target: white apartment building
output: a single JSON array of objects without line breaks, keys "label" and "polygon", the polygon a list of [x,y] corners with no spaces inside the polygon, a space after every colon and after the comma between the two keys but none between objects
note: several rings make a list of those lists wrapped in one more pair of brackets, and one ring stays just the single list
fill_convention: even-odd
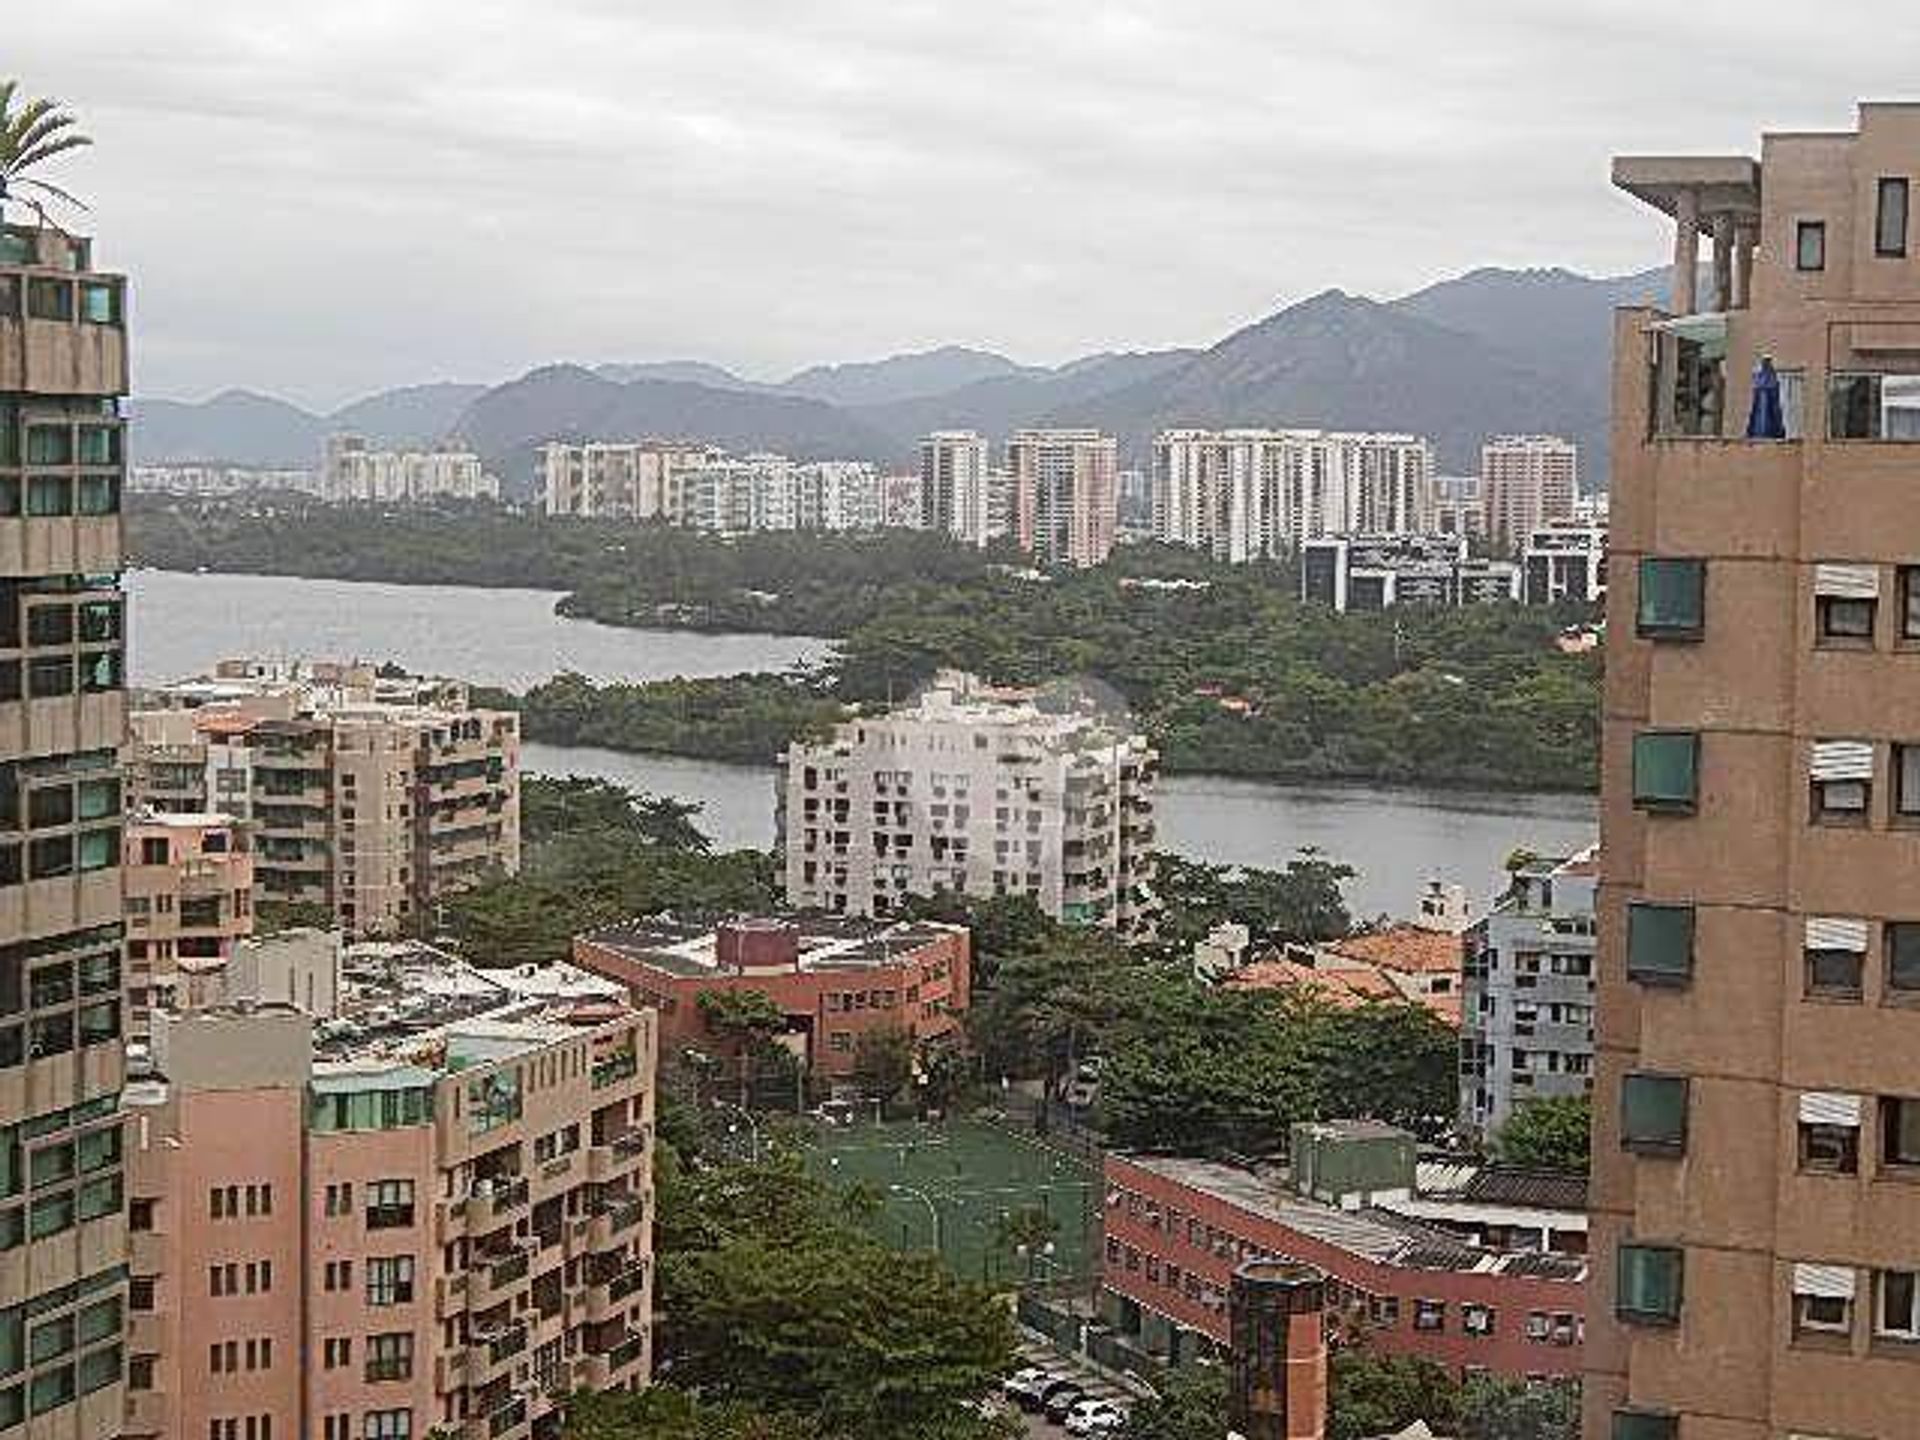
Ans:
[{"label": "white apartment building", "polygon": [[1527,1100],[1586,1095],[1592,1087],[1596,884],[1599,852],[1595,846],[1570,857],[1533,859],[1515,872],[1507,891],[1484,918],[1468,930],[1463,964],[1460,1112],[1464,1126],[1483,1137],[1502,1127],[1518,1104]]},{"label": "white apartment building", "polygon": [[1492,436],[1482,447],[1481,494],[1484,516],[1484,532],[1498,552],[1510,555],[1518,550],[1532,531],[1572,518],[1578,497],[1576,445],[1560,437],[1541,435]]},{"label": "white apartment building", "polygon": [[1042,563],[1083,568],[1102,563],[1112,551],[1117,523],[1117,446],[1113,437],[1086,429],[1018,430],[1008,440],[1008,467],[1012,477],[1012,525],[1018,545]]},{"label": "white apartment building", "polygon": [[128,487],[130,491],[192,497],[217,497],[264,491],[287,491],[321,495],[321,479],[314,469],[268,469],[249,467],[184,464],[135,466],[128,471]]},{"label": "white apartment building", "polygon": [[1482,501],[1480,478],[1474,476],[1436,476],[1433,482],[1433,533],[1445,536],[1458,536],[1471,539],[1484,536],[1486,516]]},{"label": "white apartment building", "polygon": [[541,447],[536,465],[545,514],[581,518],[678,522],[681,478],[685,471],[720,455],[710,447],[676,441],[644,440],[632,442],[549,443]]},{"label": "white apartment building", "polygon": [[362,435],[338,433],[327,438],[319,477],[320,498],[333,503],[367,502],[401,503],[434,499],[499,499],[499,479],[487,473],[475,452],[451,448],[427,450],[373,450]]},{"label": "white apartment building", "polygon": [[1592,603],[1603,599],[1606,591],[1608,531],[1605,526],[1570,522],[1536,529],[1526,538],[1520,557],[1525,602],[1529,604],[1548,604],[1564,601]]},{"label": "white apartment building", "polygon": [[1240,563],[1292,553],[1305,541],[1332,534],[1415,535],[1430,533],[1434,527],[1433,448],[1429,441],[1412,435],[1302,430],[1166,430],[1156,439],[1152,480],[1154,533],[1160,541],[1203,548],[1225,562]]},{"label": "white apartment building", "polygon": [[793,743],[780,759],[779,823],[786,898],[791,906],[859,916],[887,916],[907,897],[947,891],[975,896],[1027,894],[1055,919],[1138,934],[1151,930],[1156,903],[1151,894],[1157,754],[1144,739],[1081,707],[1043,709],[1032,692],[996,690],[969,675],[944,671],[914,703],[889,713],[845,722],[827,740]]},{"label": "white apartment building", "polygon": [[945,533],[965,543],[984,546],[989,539],[990,521],[988,443],[974,431],[938,431],[923,439],[920,446],[922,523],[925,528]]}]

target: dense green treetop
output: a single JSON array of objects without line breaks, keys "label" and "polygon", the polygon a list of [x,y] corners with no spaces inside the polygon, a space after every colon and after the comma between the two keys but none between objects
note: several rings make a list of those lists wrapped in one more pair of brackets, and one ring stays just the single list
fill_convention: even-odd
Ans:
[{"label": "dense green treetop", "polygon": [[[820,729],[852,705],[881,705],[911,693],[941,667],[958,666],[1007,684],[1090,678],[1120,696],[1175,769],[1296,779],[1591,789],[1597,773],[1600,655],[1561,655],[1552,640],[1581,610],[1506,605],[1342,615],[1297,600],[1293,572],[1278,563],[1225,567],[1196,552],[1153,546],[1126,547],[1101,568],[1035,579],[1005,557],[924,533],[710,535],[658,526],[534,519],[483,505],[436,508],[320,507],[300,499],[239,505],[136,496],[128,517],[129,547],[137,563],[170,568],[560,589],[562,611],[615,624],[768,631],[836,637],[839,657],[825,674],[599,687],[569,676],[536,688],[525,700],[526,734],[535,739],[768,762],[788,738]],[[1155,588],[1142,580],[1198,579],[1197,588]]]},{"label": "dense green treetop", "polygon": [[1494,1149],[1499,1159],[1510,1164],[1582,1173],[1588,1170],[1590,1154],[1591,1102],[1586,1095],[1530,1099],[1519,1102],[1494,1139]]}]

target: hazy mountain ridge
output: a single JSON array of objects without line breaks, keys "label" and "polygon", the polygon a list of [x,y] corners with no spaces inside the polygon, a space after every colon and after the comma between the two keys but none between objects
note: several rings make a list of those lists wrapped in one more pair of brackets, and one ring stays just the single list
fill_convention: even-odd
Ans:
[{"label": "hazy mountain ridge", "polygon": [[698,360],[543,366],[500,386],[429,384],[376,393],[324,416],[252,391],[230,390],[198,404],[142,399],[134,405],[133,453],[142,461],[211,460],[268,465],[311,465],[332,429],[357,428],[383,443],[427,443],[455,434],[477,449],[516,495],[531,488],[531,455],[542,440],[660,436],[702,439],[737,450],[772,449],[803,458],[863,458],[890,465],[910,464],[918,436],[937,428],[974,428],[995,439],[1024,424],[1097,425],[1119,435],[1129,463],[1145,463],[1152,434],[1163,427],[1230,425],[1390,429],[1432,436],[1445,471],[1472,471],[1485,435],[1519,429],[1563,433],[1581,444],[1583,480],[1602,484],[1606,471],[1612,309],[1661,295],[1666,271],[1597,279],[1558,269],[1509,270],[1482,268],[1385,303],[1330,290],[1269,314],[1205,349],[1100,353],[1053,367],[1022,366],[1000,354],[955,345],[878,360],[811,367],[773,385]]}]

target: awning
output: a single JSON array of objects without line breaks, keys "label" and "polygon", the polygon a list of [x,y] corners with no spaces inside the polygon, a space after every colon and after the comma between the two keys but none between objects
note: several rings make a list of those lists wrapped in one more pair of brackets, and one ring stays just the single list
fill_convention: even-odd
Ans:
[{"label": "awning", "polygon": [[1794,1295],[1853,1300],[1856,1288],[1856,1273],[1852,1267],[1803,1263],[1796,1263],[1793,1268],[1793,1291]]},{"label": "awning", "polygon": [[1652,328],[1656,331],[1703,347],[1710,359],[1725,356],[1728,339],[1728,315],[1723,312],[1700,312],[1656,322]]},{"label": "awning", "polygon": [[1861,1125],[1862,1099],[1857,1095],[1834,1092],[1802,1092],[1798,1102],[1798,1117],[1801,1124],[1857,1128]]},{"label": "awning", "polygon": [[1831,917],[1807,917],[1805,929],[1805,948],[1809,950],[1863,953],[1867,950],[1868,923],[1862,919]]}]

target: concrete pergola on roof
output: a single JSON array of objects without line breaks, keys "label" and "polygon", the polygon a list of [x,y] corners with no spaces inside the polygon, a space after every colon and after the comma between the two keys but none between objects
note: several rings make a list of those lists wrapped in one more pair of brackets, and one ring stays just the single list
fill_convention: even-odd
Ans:
[{"label": "concrete pergola on roof", "polygon": [[1760,163],[1748,156],[1730,155],[1722,156],[1617,156],[1612,163],[1612,184],[1670,216],[1679,216],[1683,195],[1693,195],[1700,216],[1728,213],[1743,217],[1758,217],[1760,206]]}]

